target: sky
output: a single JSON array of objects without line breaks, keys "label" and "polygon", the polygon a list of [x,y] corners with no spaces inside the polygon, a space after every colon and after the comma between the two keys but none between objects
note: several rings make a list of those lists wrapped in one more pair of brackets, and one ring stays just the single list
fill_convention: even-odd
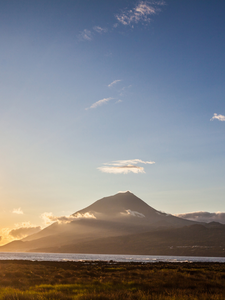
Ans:
[{"label": "sky", "polygon": [[46,226],[50,218],[67,216],[91,204],[98,199],[115,194],[119,191],[130,191],[157,210],[178,215],[192,213],[191,218],[198,218],[200,214],[211,217],[224,216],[225,208],[225,83],[225,18],[225,2],[217,0],[164,0],[144,1],[128,0],[0,0],[0,205],[0,245],[37,231]]}]

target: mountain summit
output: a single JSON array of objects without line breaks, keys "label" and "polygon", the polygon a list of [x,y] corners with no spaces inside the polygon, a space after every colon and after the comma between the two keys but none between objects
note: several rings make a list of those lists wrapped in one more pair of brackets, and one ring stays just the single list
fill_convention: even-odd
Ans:
[{"label": "mountain summit", "polygon": [[169,214],[163,213],[153,208],[132,193],[128,191],[126,192],[120,192],[112,196],[105,197],[95,202],[89,206],[73,214],[73,216],[81,216],[87,214],[93,215],[97,220],[107,220],[125,223],[129,223],[131,225],[145,225],[147,230],[153,227],[155,228],[165,226],[174,227],[188,225],[193,224],[193,222],[176,217]]},{"label": "mountain summit", "polygon": [[116,218],[121,217],[127,215],[143,217],[148,217],[155,216],[158,212],[132,193],[128,191],[126,192],[121,192],[115,195],[103,198],[95,202],[91,205],[73,214],[75,217],[78,213],[82,215],[86,213],[90,213],[96,217],[103,218],[107,217],[108,218]]}]

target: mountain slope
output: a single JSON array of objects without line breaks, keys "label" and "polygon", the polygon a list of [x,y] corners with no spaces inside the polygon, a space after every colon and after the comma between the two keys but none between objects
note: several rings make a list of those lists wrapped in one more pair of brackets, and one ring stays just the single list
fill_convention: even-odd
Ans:
[{"label": "mountain slope", "polygon": [[95,254],[116,254],[149,255],[171,255],[175,256],[179,255],[186,256],[216,256],[225,257],[225,225],[205,224],[206,225],[197,224],[195,225],[185,226],[181,228],[157,229],[147,232],[130,235],[101,238],[91,241],[85,241],[74,244],[68,244],[56,249],[54,247],[47,249],[35,249],[39,251],[54,252],[84,253]]},{"label": "mountain slope", "polygon": [[[107,226],[108,234],[110,234],[110,225],[113,230],[117,227],[118,231],[121,227],[121,233],[123,233],[123,229],[125,225],[126,227],[125,233],[145,230],[146,231],[153,227],[172,226],[177,226],[179,227],[196,223],[194,222],[183,219],[157,211],[142,200],[129,192],[124,193],[119,193],[115,195],[103,198],[95,202],[89,206],[81,210],[74,213],[73,216],[78,218],[68,224],[58,224],[57,222],[49,226],[38,233],[29,236],[22,240],[26,241],[30,241],[57,234],[76,234],[76,231],[81,232],[83,236],[85,233],[85,223],[88,231],[89,231],[91,226],[98,227],[103,225],[102,230],[105,231],[103,227]],[[96,219],[82,218],[85,214],[93,215]],[[98,229],[98,235],[99,233],[99,227]]]},{"label": "mountain slope", "polygon": [[36,234],[31,235],[19,242],[18,241],[12,242],[4,246],[0,247],[0,251],[29,251],[40,248],[51,248],[58,249],[66,245],[86,242],[95,240],[95,239],[143,233],[154,229],[166,227],[166,228],[181,227],[186,225],[190,225],[196,223],[191,221],[186,220],[160,212],[154,209],[130,192],[120,193],[113,196],[102,198],[86,208],[77,212],[72,215],[74,218],[72,222],[66,223],[54,223]]}]

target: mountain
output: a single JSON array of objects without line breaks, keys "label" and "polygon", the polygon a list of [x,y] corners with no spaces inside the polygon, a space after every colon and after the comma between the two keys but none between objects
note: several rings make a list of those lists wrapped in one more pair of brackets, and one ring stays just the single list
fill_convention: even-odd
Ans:
[{"label": "mountain", "polygon": [[158,211],[151,207],[149,205],[129,191],[121,193],[111,196],[102,198],[86,208],[77,212],[73,214],[75,216],[80,214],[83,215],[88,213],[93,215],[99,220],[110,220],[114,222],[129,223],[136,226],[140,225],[145,225],[148,227],[171,226],[182,226],[195,223],[190,221],[186,220]]},{"label": "mountain", "polygon": [[[154,254],[165,252],[174,245],[186,245],[184,246],[192,245],[190,231],[193,235],[194,244],[202,237],[201,233],[196,241],[194,238],[196,235],[196,226],[201,226],[206,229],[211,238],[211,244],[214,236],[211,233],[219,230],[222,237],[225,226],[218,223],[209,225],[205,224],[199,225],[194,225],[199,223],[182,219],[156,210],[130,192],[124,193],[119,193],[113,196],[103,198],[95,202],[91,205],[83,209],[72,214],[69,223],[60,223],[56,222],[37,233],[29,236],[19,241],[15,241],[0,247],[0,251],[23,251],[66,252],[105,253],[121,253],[125,254],[133,251],[133,254],[150,254],[153,250]],[[185,243],[185,235],[189,232],[190,238],[187,245]],[[216,234],[217,245],[219,238]],[[204,243],[208,240],[205,238]]]}]

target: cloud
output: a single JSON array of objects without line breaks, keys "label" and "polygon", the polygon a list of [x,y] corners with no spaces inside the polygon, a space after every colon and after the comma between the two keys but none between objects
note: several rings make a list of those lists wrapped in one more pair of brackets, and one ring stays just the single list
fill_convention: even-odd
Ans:
[{"label": "cloud", "polygon": [[[94,32],[90,30],[86,29],[82,30],[78,36],[79,40],[82,41],[91,41],[93,38]],[[99,26],[95,26],[94,25],[93,30],[96,32],[100,34],[108,32],[106,28],[103,28]]]},{"label": "cloud", "polygon": [[13,229],[7,228],[1,228],[0,232],[1,234],[0,245],[3,245],[12,241],[13,240],[15,239],[10,235],[9,236],[9,232]]},{"label": "cloud", "polygon": [[88,212],[84,214],[77,213],[73,215],[67,216],[53,216],[52,212],[46,212],[42,214],[41,217],[44,221],[45,225],[49,225],[53,223],[54,222],[58,222],[59,224],[66,223],[70,223],[70,222],[82,219],[96,219],[96,217],[92,214]]},{"label": "cloud", "polygon": [[166,3],[163,1],[140,1],[133,9],[129,10],[124,10],[121,14],[117,14],[116,17],[117,21],[123,24],[124,25],[131,25],[132,23],[145,22],[149,22],[150,20],[149,16],[152,15],[156,14],[160,10],[158,6],[164,5]]},{"label": "cloud", "polygon": [[98,33],[103,34],[101,33],[106,33],[107,32],[107,28],[103,28],[99,26],[94,26],[93,29]]},{"label": "cloud", "polygon": [[[115,15],[116,18],[118,22],[116,23],[111,27],[116,28],[117,28],[119,24],[120,23],[124,25],[131,25],[133,28],[133,24],[136,24],[140,22],[150,22],[150,16],[155,14],[160,11],[160,6],[165,5],[165,2],[162,0],[151,0],[147,1],[143,0],[145,1],[139,1],[137,5],[132,9],[126,9]],[[97,33],[100,34],[108,32],[108,29],[100,26],[95,26],[91,29],[93,30],[85,29],[79,33],[78,37],[80,41],[89,41],[93,40],[93,36]]]},{"label": "cloud", "polygon": [[127,166],[113,167],[106,166],[100,167],[97,168],[102,172],[106,173],[121,174],[136,173],[134,174],[141,173],[145,173],[144,169],[145,168],[132,165],[125,165]]},{"label": "cloud", "polygon": [[78,36],[80,40],[84,40],[91,41],[92,39],[92,34],[90,30],[85,29],[78,35],[80,36]]},{"label": "cloud", "polygon": [[107,163],[103,164],[106,166],[98,167],[97,169],[104,173],[121,174],[136,173],[134,174],[141,173],[145,173],[145,171],[143,167],[137,166],[138,163],[145,164],[153,164],[156,162],[150,161],[145,161],[138,159],[134,159],[132,160],[120,160],[114,161],[111,163]]},{"label": "cloud", "polygon": [[115,80],[109,84],[108,87],[110,87],[118,82],[122,81],[120,80]]},{"label": "cloud", "polygon": [[24,214],[22,210],[20,209],[22,208],[17,208],[19,209],[14,209],[12,212],[12,213],[17,214]]},{"label": "cloud", "polygon": [[225,213],[223,212],[218,212],[212,213],[200,211],[196,212],[187,213],[179,214],[174,215],[176,216],[184,219],[193,220],[191,221],[205,222],[207,223],[215,221],[220,223],[225,224]]},{"label": "cloud", "polygon": [[120,160],[114,161],[111,163],[105,163],[108,165],[120,166],[126,164],[136,164],[140,163],[145,164],[153,164],[156,162],[152,161],[145,161],[138,159],[134,159],[130,160]]},{"label": "cloud", "polygon": [[18,240],[19,239],[24,238],[29,235],[39,232],[42,228],[39,226],[33,225],[29,222],[24,222],[21,224],[16,224],[15,223],[14,228],[1,228],[0,232],[1,234],[1,240],[0,238],[1,245],[8,243],[14,240]]},{"label": "cloud", "polygon": [[211,121],[215,120],[213,119],[218,119],[220,121],[225,121],[225,116],[223,115],[217,115],[215,112],[213,116],[210,120]]},{"label": "cloud", "polygon": [[114,98],[108,97],[110,98],[105,98],[94,103],[88,108],[86,108],[86,110],[95,108],[102,105],[107,103],[108,102]]},{"label": "cloud", "polygon": [[143,218],[145,217],[145,215],[136,211],[133,211],[129,209],[124,212],[126,213],[122,212],[120,213],[123,215],[128,215],[136,217]]},{"label": "cloud", "polygon": [[126,86],[121,89],[120,90],[119,92],[121,93],[118,95],[122,96],[128,92],[126,91],[132,87],[132,85],[128,85],[130,86]]},{"label": "cloud", "polygon": [[9,232],[9,236],[10,235],[15,238],[18,239],[20,239],[28,236],[29,235],[37,233],[41,230],[41,227],[39,226],[35,226],[37,227],[23,227],[15,229],[13,229]]}]

